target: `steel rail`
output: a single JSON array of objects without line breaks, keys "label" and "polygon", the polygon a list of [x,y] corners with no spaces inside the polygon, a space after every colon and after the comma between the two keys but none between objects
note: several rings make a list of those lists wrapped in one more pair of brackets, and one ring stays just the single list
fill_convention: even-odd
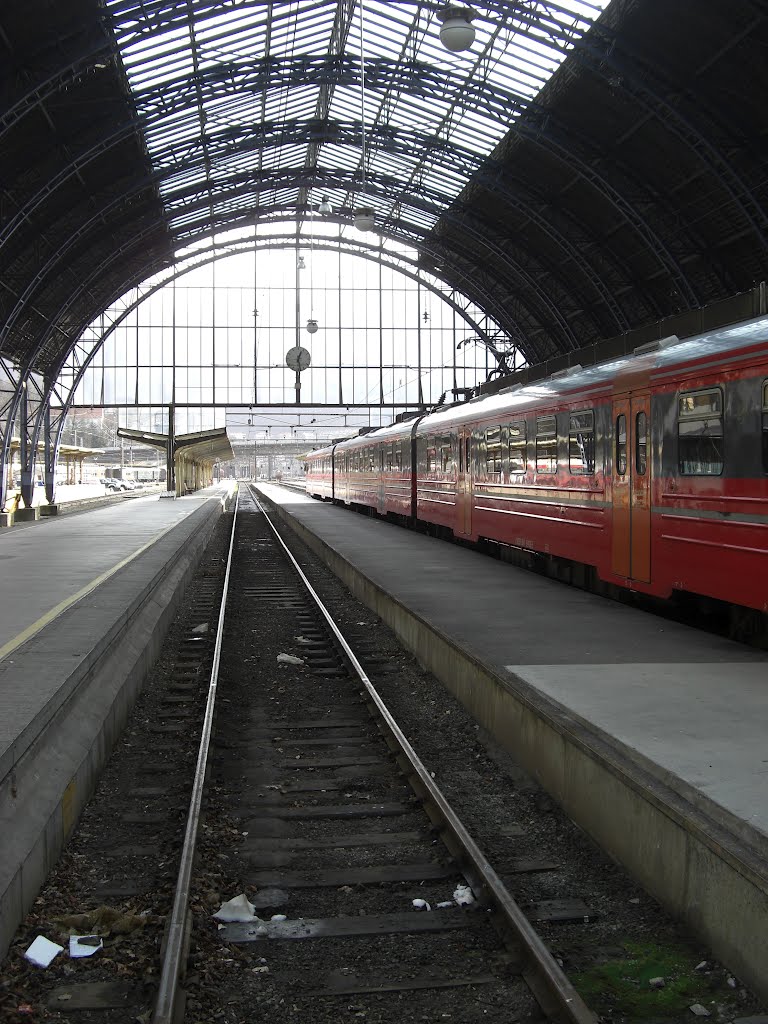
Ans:
[{"label": "steel rail", "polygon": [[497,913],[528,961],[521,973],[545,1013],[559,1024],[595,1024],[596,1016],[585,1004],[544,943],[504,885],[454,811],[394,719],[328,611],[280,535],[256,494],[256,488],[249,484],[252,497],[263,513],[273,532],[339,644],[378,712],[394,746],[407,763],[448,834],[445,840],[474,889],[479,890]]},{"label": "steel rail", "polygon": [[183,954],[187,937],[187,920],[190,885],[208,758],[217,690],[218,676],[239,501],[239,490],[236,496],[231,534],[210,677],[207,701],[180,863],[173,905],[165,938],[165,947],[156,1002],[151,1024],[175,1024]]}]

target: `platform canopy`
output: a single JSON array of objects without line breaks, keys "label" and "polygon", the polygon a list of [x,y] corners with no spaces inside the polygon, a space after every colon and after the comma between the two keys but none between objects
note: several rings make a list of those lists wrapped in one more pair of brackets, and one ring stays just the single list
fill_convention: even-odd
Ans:
[{"label": "platform canopy", "polygon": [[[211,463],[230,461],[235,457],[226,428],[214,428],[212,429],[184,434],[174,435],[173,442],[174,453],[182,453],[191,460]],[[168,446],[168,434],[125,428],[118,428],[117,436],[165,451]]]},{"label": "platform canopy", "polygon": [[126,290],[218,236],[304,220],[326,198],[333,211],[322,216],[348,235],[355,212],[371,206],[379,235],[416,248],[421,267],[475,302],[533,362],[750,288],[764,277],[768,247],[766,152],[768,15],[763,0],[612,0],[525,0],[472,2],[475,41],[467,51],[450,52],[439,42],[444,3],[335,0],[29,0],[2,5],[0,17],[0,356],[53,379],[83,328]]}]

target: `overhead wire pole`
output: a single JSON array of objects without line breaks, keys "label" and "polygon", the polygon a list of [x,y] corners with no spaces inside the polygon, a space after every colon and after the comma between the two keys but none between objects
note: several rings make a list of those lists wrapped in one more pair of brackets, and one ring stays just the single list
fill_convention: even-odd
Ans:
[{"label": "overhead wire pole", "polygon": [[[295,280],[296,284],[295,291],[295,345],[297,349],[301,347],[300,324],[301,317],[300,302],[300,267],[299,256],[300,234],[300,219],[297,215],[296,230],[295,273]],[[300,405],[300,371],[296,368],[294,385],[295,393],[295,401],[296,405]]]}]

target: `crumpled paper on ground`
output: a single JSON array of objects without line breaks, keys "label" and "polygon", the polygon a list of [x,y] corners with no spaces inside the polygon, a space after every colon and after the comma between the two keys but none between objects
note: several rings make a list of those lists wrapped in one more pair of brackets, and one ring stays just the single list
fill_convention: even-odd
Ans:
[{"label": "crumpled paper on ground", "polygon": [[459,884],[454,891],[453,896],[456,903],[461,906],[468,906],[475,902],[475,898],[471,888],[467,885],[463,884]]},{"label": "crumpled paper on ground", "polygon": [[71,935],[69,941],[69,954],[71,958],[80,958],[92,956],[99,950],[103,948],[103,940],[98,936],[92,934],[90,935]]},{"label": "crumpled paper on ground", "polygon": [[283,653],[277,655],[277,662],[280,663],[302,666],[305,664],[304,659]]},{"label": "crumpled paper on ground", "polygon": [[252,922],[260,919],[255,914],[255,906],[249,902],[245,894],[241,894],[222,904],[217,912],[212,915],[214,919],[223,922]]}]

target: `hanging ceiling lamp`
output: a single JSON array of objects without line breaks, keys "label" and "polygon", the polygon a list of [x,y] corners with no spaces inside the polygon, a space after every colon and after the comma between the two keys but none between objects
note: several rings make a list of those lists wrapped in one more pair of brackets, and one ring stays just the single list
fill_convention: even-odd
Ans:
[{"label": "hanging ceiling lamp", "polygon": [[440,34],[440,41],[446,49],[452,52],[460,52],[471,47],[475,38],[475,28],[470,24],[475,15],[470,8],[450,4],[437,12],[437,16],[441,23]]},{"label": "hanging ceiling lamp", "polygon": [[357,230],[364,232],[369,232],[375,230],[375,210],[371,207],[359,207],[355,210],[354,219],[354,225]]},{"label": "hanging ceiling lamp", "polygon": [[354,225],[357,230],[364,232],[369,232],[375,230],[375,211],[366,194],[366,103],[365,80],[364,11],[364,2],[360,0],[360,77],[361,99],[361,170],[362,188],[354,214]]},{"label": "hanging ceiling lamp", "polygon": [[332,214],[333,208],[329,200],[329,195],[323,195],[320,203],[318,207],[318,212],[322,215],[327,215]]}]

